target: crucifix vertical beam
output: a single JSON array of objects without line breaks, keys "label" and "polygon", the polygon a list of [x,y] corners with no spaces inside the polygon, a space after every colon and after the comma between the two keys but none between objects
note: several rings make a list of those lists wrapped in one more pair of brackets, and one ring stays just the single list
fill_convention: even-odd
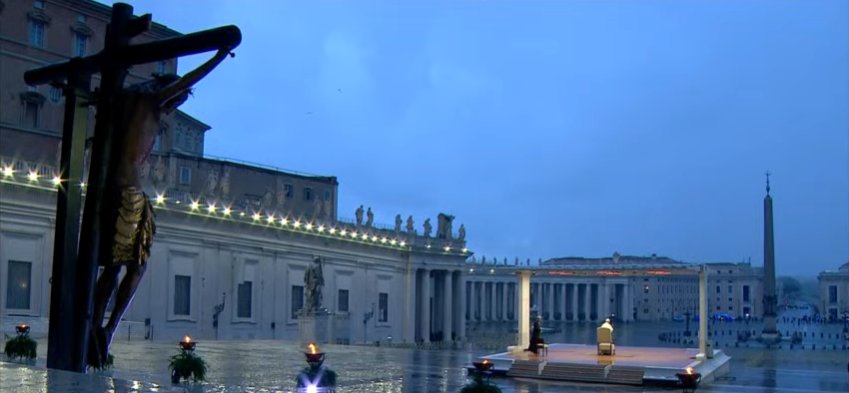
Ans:
[{"label": "crucifix vertical beam", "polygon": [[63,134],[59,176],[62,180],[58,189],[51,283],[49,328],[48,335],[49,342],[47,367],[67,370],[74,369],[72,344],[65,336],[73,330],[74,297],[67,295],[75,292],[75,273],[78,267],[77,258],[80,215],[85,142],[87,130],[88,106],[80,101],[87,98],[90,84],[90,75],[74,74],[70,75],[64,87],[65,100]]}]

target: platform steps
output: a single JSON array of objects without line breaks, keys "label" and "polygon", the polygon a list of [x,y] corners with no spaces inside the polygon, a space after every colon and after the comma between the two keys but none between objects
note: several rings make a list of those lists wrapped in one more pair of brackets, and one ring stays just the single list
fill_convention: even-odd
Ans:
[{"label": "platform steps", "polygon": [[539,378],[541,370],[544,368],[544,362],[533,361],[529,360],[515,360],[507,372],[507,376],[514,377],[518,377]]},{"label": "platform steps", "polygon": [[605,365],[588,365],[548,363],[541,370],[539,377],[549,379],[571,381],[605,383],[636,385],[643,385],[644,370],[642,368]]}]

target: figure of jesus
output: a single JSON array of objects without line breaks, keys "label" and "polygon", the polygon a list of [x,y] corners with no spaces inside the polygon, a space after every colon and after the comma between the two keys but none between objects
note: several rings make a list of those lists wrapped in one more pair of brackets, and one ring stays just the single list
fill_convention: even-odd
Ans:
[{"label": "figure of jesus", "polygon": [[[101,219],[102,224],[113,229],[102,233],[113,234],[111,238],[101,238],[100,265],[104,268],[96,283],[92,319],[92,331],[88,361],[91,365],[100,367],[105,362],[114,333],[132,299],[145,271],[155,229],[153,209],[146,194],[142,192],[140,169],[148,158],[160,127],[161,116],[172,112],[188,98],[192,86],[214,69],[230,53],[229,48],[221,48],[216,55],[196,69],[181,77],[174,75],[155,75],[152,80],[129,86],[117,95],[114,117],[115,140],[112,149],[113,157],[119,157],[109,167],[110,178],[106,182],[104,209]],[[106,325],[102,325],[107,304],[117,288],[114,308]],[[118,286],[118,280],[123,266],[127,272]]]}]

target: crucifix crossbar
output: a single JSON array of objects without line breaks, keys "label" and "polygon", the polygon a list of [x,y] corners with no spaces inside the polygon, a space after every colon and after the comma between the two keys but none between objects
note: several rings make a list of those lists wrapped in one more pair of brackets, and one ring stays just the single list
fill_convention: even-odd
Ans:
[{"label": "crucifix crossbar", "polygon": [[[116,161],[122,158],[112,152],[124,136],[115,132],[117,100],[129,68],[136,65],[239,46],[241,33],[237,26],[226,26],[143,44],[129,44],[132,38],[151,29],[151,14],[135,17],[131,5],[115,2],[106,31],[103,50],[91,56],[79,57],[25,72],[24,79],[28,85],[50,84],[62,86],[65,94],[65,108],[60,165],[61,184],[58,192],[51,288],[47,367],[85,373],[91,329],[94,287],[97,276],[99,257],[109,251],[105,241],[115,231],[103,222],[116,202],[110,201],[105,191]],[[94,96],[97,108],[88,182],[84,187],[82,183],[89,103],[81,101]],[[208,73],[214,65],[210,65],[186,75],[194,83]],[[100,85],[95,93],[90,94],[91,74],[100,73]],[[80,215],[83,188],[87,192],[81,226]]]}]

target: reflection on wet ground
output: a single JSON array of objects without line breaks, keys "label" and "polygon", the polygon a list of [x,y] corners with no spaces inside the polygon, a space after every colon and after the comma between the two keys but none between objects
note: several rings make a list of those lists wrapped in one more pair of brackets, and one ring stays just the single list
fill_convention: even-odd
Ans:
[{"label": "reflection on wet ground", "polygon": [[[459,350],[433,350],[375,347],[327,345],[322,348],[327,354],[327,365],[338,372],[341,392],[457,392],[467,381],[465,366],[478,356],[491,353],[489,349]],[[714,392],[849,392],[849,376],[846,370],[849,353],[845,350],[822,349],[821,345],[817,350],[741,348],[721,348],[732,357],[729,374],[713,383],[702,385],[698,391]],[[8,363],[0,363],[0,392],[73,392],[104,391],[121,392],[172,391],[167,369],[168,357],[177,351],[176,342],[115,342],[113,350],[116,356],[114,370],[86,376],[22,367]],[[197,353],[205,358],[210,365],[207,384],[192,387],[191,391],[211,393],[226,392],[287,392],[295,389],[295,376],[305,364],[299,346],[293,342],[275,341],[211,341],[198,343]],[[506,392],[642,392],[671,391],[668,387],[602,386],[501,378],[496,377],[492,380]],[[661,345],[657,340],[657,329],[665,325],[633,323],[617,326],[617,340],[624,345]],[[595,327],[588,324],[563,327],[549,342],[569,339],[582,342],[592,337],[586,333]],[[45,342],[40,342],[37,366],[43,367],[47,347]],[[509,325],[504,325],[505,335],[509,336]]]}]

